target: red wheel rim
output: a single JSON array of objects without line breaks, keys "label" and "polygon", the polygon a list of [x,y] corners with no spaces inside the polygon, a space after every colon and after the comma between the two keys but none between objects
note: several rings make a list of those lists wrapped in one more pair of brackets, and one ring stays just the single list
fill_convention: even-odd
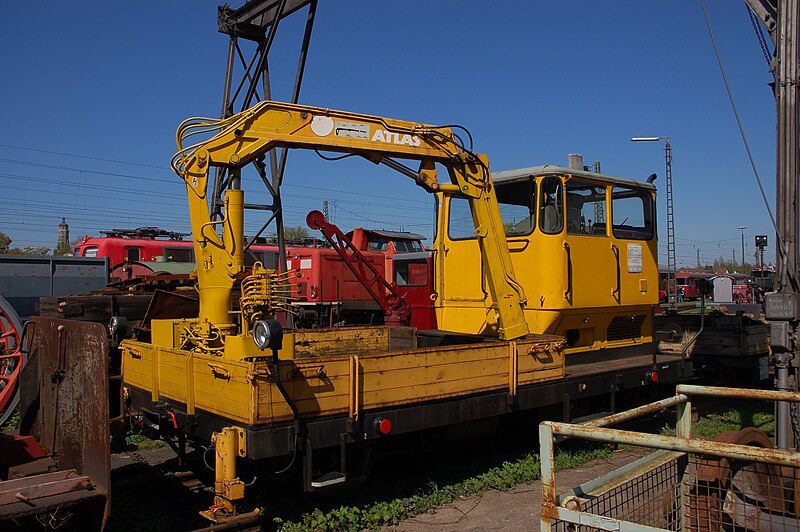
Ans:
[{"label": "red wheel rim", "polygon": [[21,348],[22,325],[15,311],[5,299],[0,296],[0,426],[11,416],[19,401],[19,377],[26,361],[26,357]]}]

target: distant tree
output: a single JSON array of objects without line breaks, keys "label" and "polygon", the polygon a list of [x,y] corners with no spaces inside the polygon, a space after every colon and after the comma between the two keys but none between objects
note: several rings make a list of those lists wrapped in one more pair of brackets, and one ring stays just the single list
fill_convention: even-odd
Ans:
[{"label": "distant tree", "polygon": [[56,248],[53,252],[53,254],[57,256],[61,256],[68,255],[72,253],[72,248],[69,243],[65,243],[60,246],[56,247]]},{"label": "distant tree", "polygon": [[284,230],[285,240],[291,242],[301,242],[309,238],[309,234],[308,229],[302,226],[298,226],[294,227],[285,227]]},{"label": "distant tree", "polygon": [[0,231],[0,252],[6,253],[9,249],[12,242],[12,239],[4,232]]},{"label": "distant tree", "polygon": [[27,255],[42,256],[50,254],[51,248],[44,246],[26,246],[22,248],[22,254]]},{"label": "distant tree", "polygon": [[21,255],[42,256],[47,255],[51,252],[51,248],[44,246],[26,246],[22,248],[11,248],[6,251],[7,254]]},{"label": "distant tree", "polygon": [[742,267],[742,263],[724,259],[723,257],[720,257],[714,261],[712,268],[713,273],[733,273],[752,274],[752,265],[745,263],[744,268]]},{"label": "distant tree", "polygon": [[[302,226],[298,226],[294,227],[284,227],[284,233],[285,241],[289,243],[301,243],[310,238],[309,232],[307,228]],[[268,241],[273,244],[277,244],[277,236],[274,232],[267,236]]]}]

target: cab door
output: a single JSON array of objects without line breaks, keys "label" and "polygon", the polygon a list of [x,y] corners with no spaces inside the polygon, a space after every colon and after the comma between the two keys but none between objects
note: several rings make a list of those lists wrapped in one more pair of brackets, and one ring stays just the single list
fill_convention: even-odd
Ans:
[{"label": "cab door", "polygon": [[620,304],[620,292],[619,288],[622,256],[618,245],[609,236],[607,218],[608,209],[607,186],[598,183],[570,178],[566,182],[566,203],[565,241],[568,246],[565,259],[569,262],[567,283],[569,292],[566,303],[573,308],[590,308],[616,306]]},{"label": "cab door", "polygon": [[436,271],[436,301],[438,325],[441,329],[472,334],[489,333],[496,328],[496,320],[493,312],[488,312],[489,296],[483,270],[483,263],[477,239],[475,235],[475,227],[468,200],[462,197],[440,196],[440,205],[437,226],[437,234],[435,242],[434,266]]}]

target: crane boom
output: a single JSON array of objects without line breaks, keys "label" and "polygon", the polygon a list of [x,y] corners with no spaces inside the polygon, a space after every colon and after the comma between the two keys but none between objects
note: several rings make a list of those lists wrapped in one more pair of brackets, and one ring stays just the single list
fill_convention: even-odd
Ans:
[{"label": "crane boom", "polygon": [[[407,175],[428,192],[458,194],[468,199],[489,287],[498,314],[499,334],[502,339],[520,338],[529,332],[523,313],[525,297],[521,286],[516,282],[486,156],[473,153],[460,144],[449,128],[347,112],[271,101],[264,101],[245,111],[226,119],[190,119],[181,124],[177,133],[179,151],[173,158],[173,169],[186,183],[197,264],[197,273],[200,296],[200,319],[225,334],[235,327],[231,321],[231,293],[236,275],[243,270],[243,222],[244,202],[238,176],[245,165],[258,161],[273,148],[315,149],[359,155],[375,163],[385,163]],[[226,167],[231,177],[230,186],[225,195],[225,214],[222,220],[212,219],[208,203],[210,167]],[[184,148],[184,140],[192,134],[218,132],[207,141]],[[440,183],[435,164],[447,167],[450,183]],[[397,162],[394,158],[419,161],[419,170],[415,172]],[[221,226],[222,237],[218,233],[217,226]]]}]

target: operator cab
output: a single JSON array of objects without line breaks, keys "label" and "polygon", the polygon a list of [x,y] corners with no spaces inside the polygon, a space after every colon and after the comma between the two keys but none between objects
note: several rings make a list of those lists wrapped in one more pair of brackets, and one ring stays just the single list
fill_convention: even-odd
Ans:
[{"label": "operator cab", "polygon": [[[531,331],[565,336],[574,352],[629,347],[639,348],[652,341],[650,310],[658,301],[657,244],[655,230],[655,188],[652,184],[580,170],[548,165],[493,173],[493,180],[516,279],[524,289],[527,301],[523,310]],[[449,258],[464,266],[450,274],[439,288],[451,309],[446,312],[442,329],[487,334],[484,324],[493,322],[494,314],[487,292],[482,263],[467,199],[456,195],[443,195],[440,215],[445,217],[446,235],[437,235],[437,244]]]}]

